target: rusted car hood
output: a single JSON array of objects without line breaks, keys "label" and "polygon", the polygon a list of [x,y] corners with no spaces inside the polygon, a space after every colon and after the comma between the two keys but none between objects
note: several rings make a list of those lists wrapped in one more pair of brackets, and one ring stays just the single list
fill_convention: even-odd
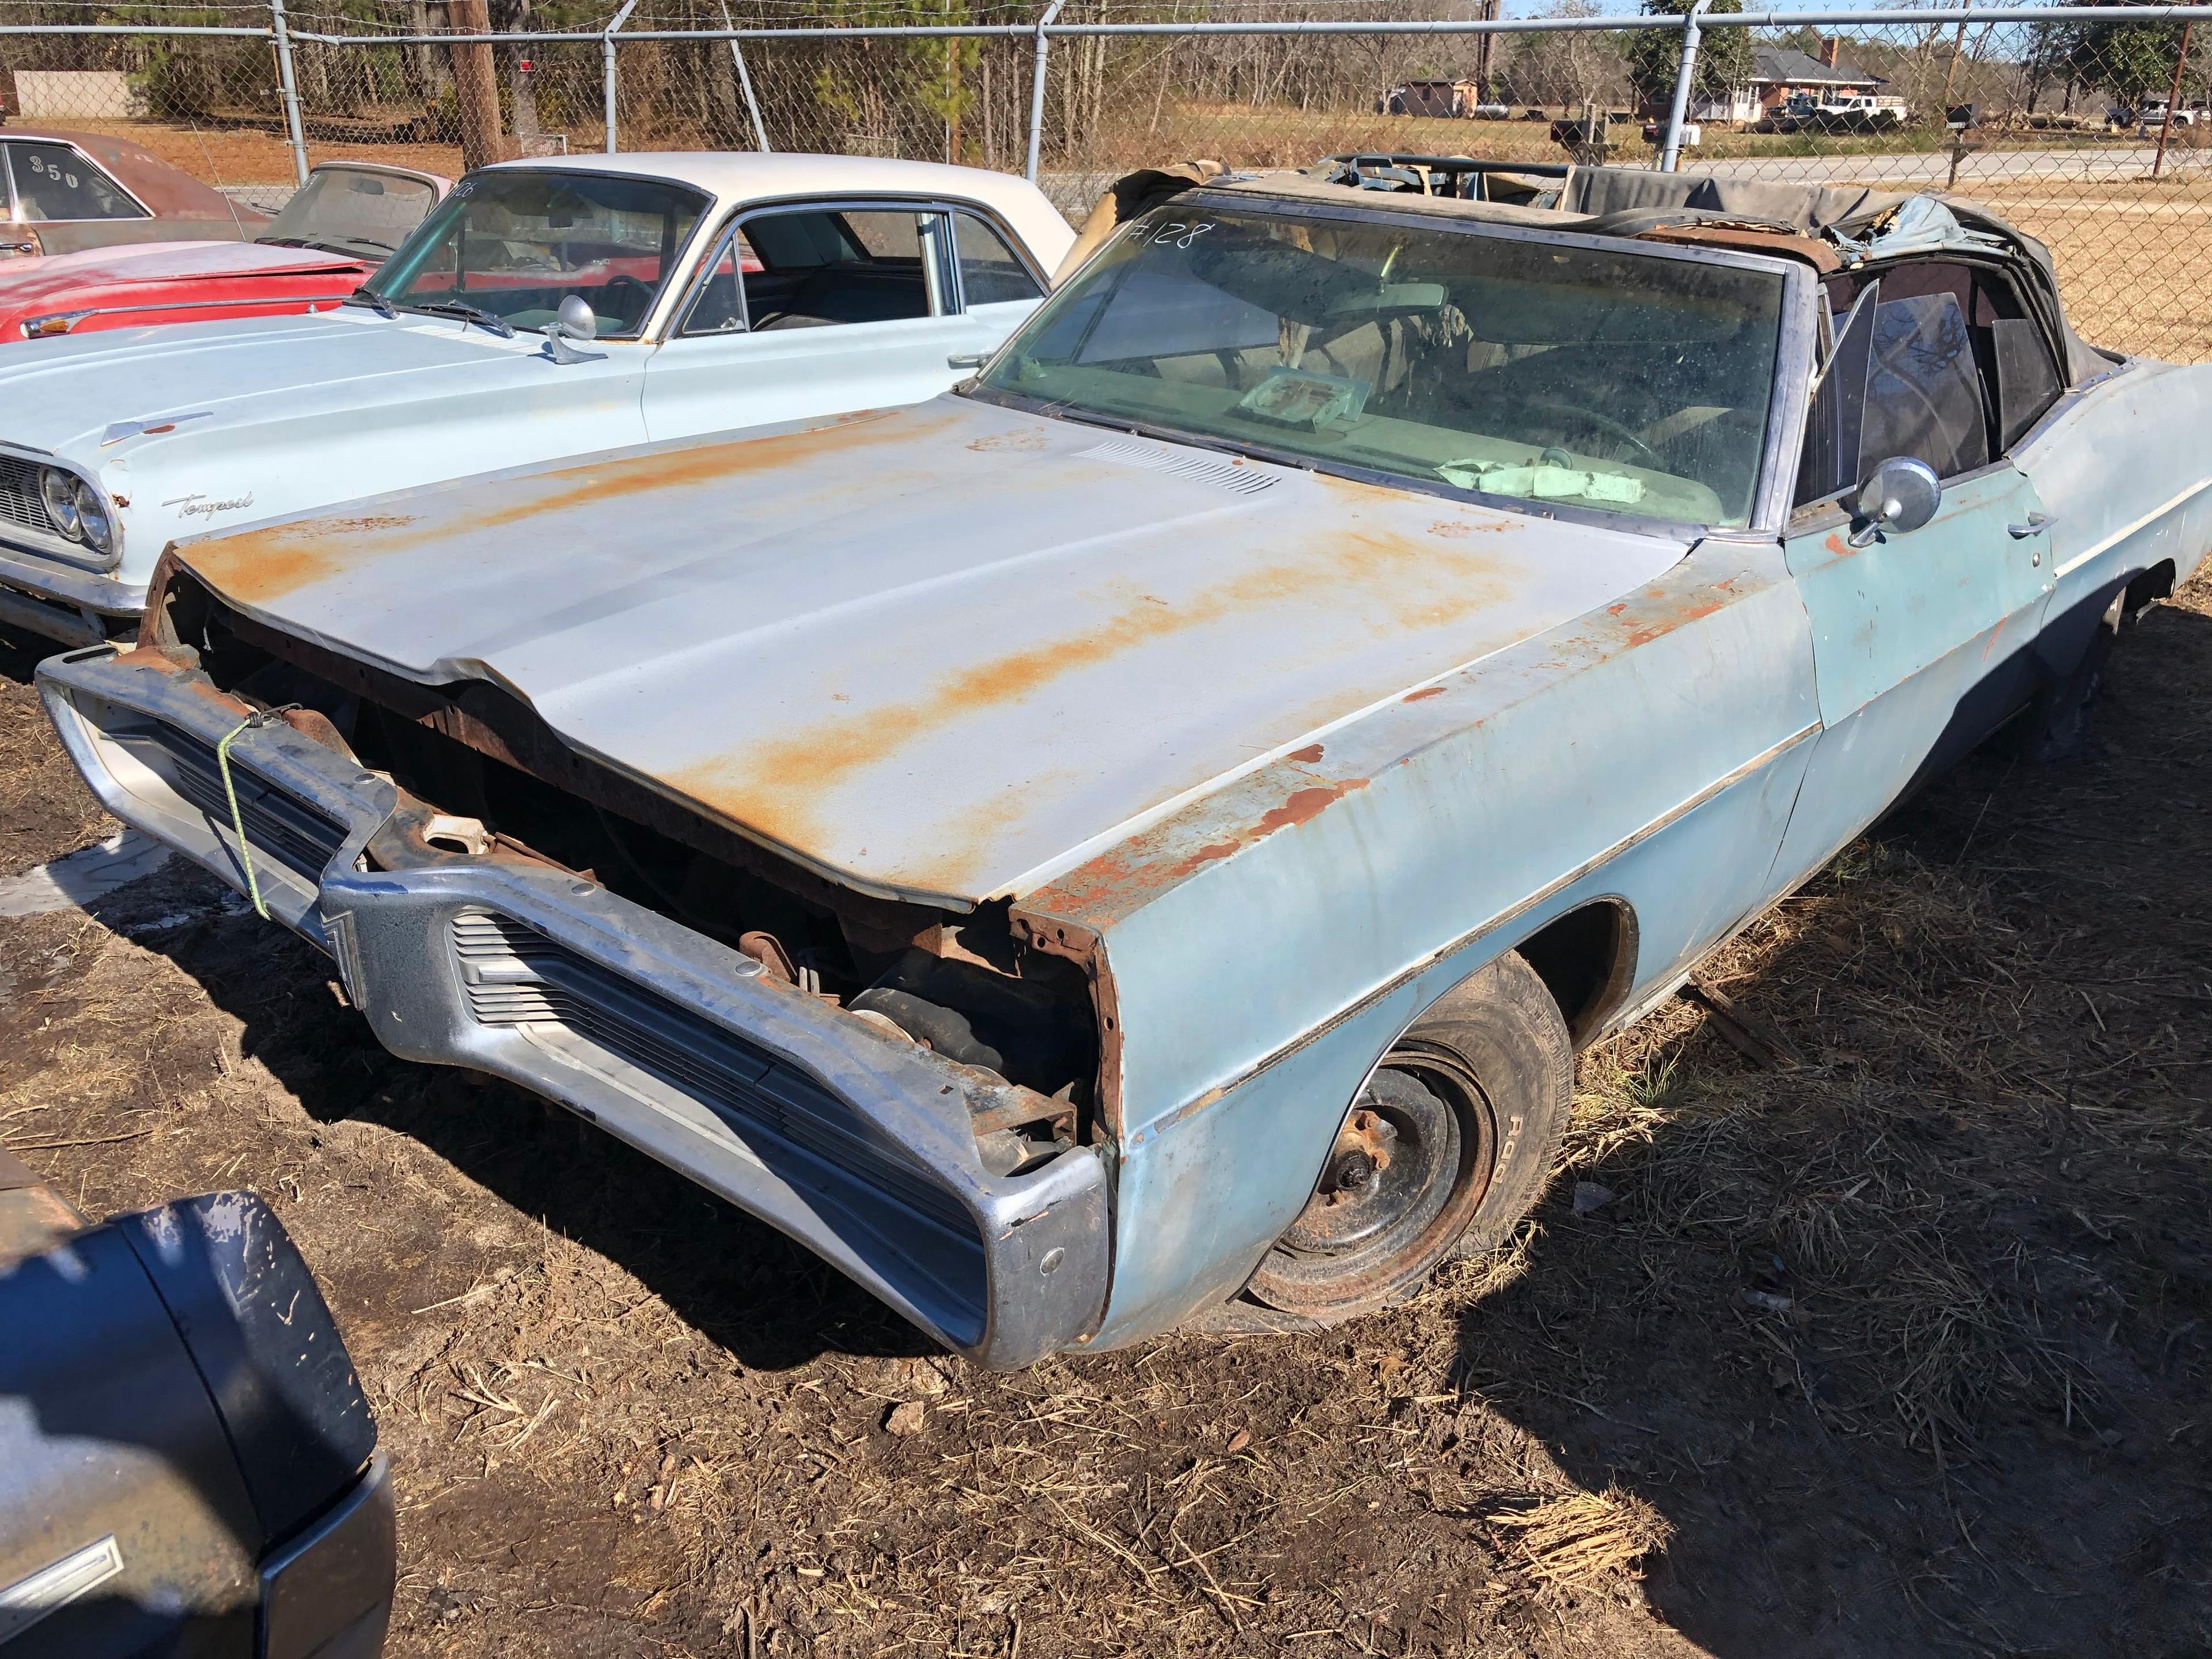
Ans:
[{"label": "rusted car hood", "polygon": [[524,697],[566,740],[864,890],[944,902],[1023,892],[1172,808],[1460,666],[1615,599],[1679,561],[1683,542],[1459,505],[944,397],[914,409],[737,443],[671,446],[387,496],[323,517],[181,544],[179,556],[230,600],[260,618],[428,684],[485,678]]}]

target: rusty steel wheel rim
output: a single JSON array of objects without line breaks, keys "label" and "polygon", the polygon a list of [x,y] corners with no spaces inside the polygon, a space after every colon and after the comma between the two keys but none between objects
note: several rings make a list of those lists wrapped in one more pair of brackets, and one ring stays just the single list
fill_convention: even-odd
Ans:
[{"label": "rusty steel wheel rim", "polygon": [[1473,1073],[1457,1054],[1436,1044],[1410,1039],[1386,1057],[1347,1114],[1309,1201],[1255,1272],[1249,1288],[1258,1299],[1281,1310],[1327,1319],[1364,1311],[1424,1277],[1445,1257],[1477,1211],[1488,1188],[1497,1142],[1493,1109]]}]

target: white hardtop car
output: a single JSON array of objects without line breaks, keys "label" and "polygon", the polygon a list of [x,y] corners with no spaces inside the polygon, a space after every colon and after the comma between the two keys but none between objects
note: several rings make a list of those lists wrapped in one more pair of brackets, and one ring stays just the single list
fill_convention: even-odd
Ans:
[{"label": "white hardtop car", "polygon": [[173,538],[270,520],[413,486],[635,445],[734,430],[808,425],[860,410],[921,402],[963,377],[1031,311],[1073,234],[1036,186],[1010,174],[919,161],[796,155],[635,153],[503,163],[471,173],[345,306],[320,314],[117,331],[26,343],[0,362],[0,620],[70,643],[92,643],[135,625],[155,562]]}]

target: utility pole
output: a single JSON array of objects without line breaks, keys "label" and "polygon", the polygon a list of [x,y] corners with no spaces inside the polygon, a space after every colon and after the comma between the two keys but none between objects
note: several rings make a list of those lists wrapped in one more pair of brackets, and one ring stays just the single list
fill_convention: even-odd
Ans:
[{"label": "utility pole", "polygon": [[2155,180],[2160,175],[2173,118],[2174,107],[2180,97],[2192,23],[2185,22],[2151,176]]}]

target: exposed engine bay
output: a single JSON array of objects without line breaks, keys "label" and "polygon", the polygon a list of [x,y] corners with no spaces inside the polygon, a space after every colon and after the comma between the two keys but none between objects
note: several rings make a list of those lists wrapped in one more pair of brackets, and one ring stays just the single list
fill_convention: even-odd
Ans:
[{"label": "exposed engine bay", "polygon": [[227,604],[173,562],[156,585],[139,646],[393,783],[403,807],[367,846],[365,868],[417,867],[437,860],[519,859],[550,866],[606,889],[760,963],[763,978],[842,1009],[884,1033],[1020,1086],[973,1123],[985,1167],[996,1175],[1019,1174],[1098,1137],[1099,995],[1081,959],[1040,946],[1000,898],[963,914],[859,892],[684,806],[655,787],[570,749],[520,697],[483,680],[428,687],[258,623]]}]

